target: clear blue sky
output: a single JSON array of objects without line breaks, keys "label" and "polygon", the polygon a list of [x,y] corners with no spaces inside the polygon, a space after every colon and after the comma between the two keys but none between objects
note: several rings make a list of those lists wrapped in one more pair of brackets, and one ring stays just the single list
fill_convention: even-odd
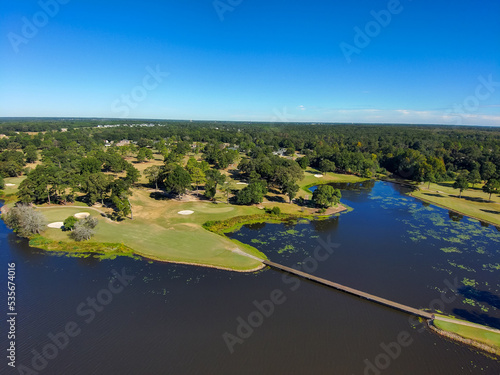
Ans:
[{"label": "clear blue sky", "polygon": [[[0,5],[0,116],[46,116],[277,121],[378,122],[500,125],[500,2],[407,0],[395,1],[329,1],[241,0],[168,1],[61,0],[55,8],[56,0],[24,1],[3,1]],[[356,29],[370,32],[369,40],[355,40]],[[383,21],[376,21],[372,11],[384,13]]]}]

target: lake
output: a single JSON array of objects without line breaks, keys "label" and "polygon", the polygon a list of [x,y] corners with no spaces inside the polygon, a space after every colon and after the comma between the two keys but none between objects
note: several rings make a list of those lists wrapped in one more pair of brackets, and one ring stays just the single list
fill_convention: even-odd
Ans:
[{"label": "lake", "polygon": [[[100,261],[93,258],[73,258],[48,254],[28,246],[26,241],[18,238],[0,222],[1,260],[4,281],[7,276],[7,263],[16,262],[17,306],[16,366],[39,367],[38,374],[331,374],[500,374],[500,363],[475,350],[435,335],[406,314],[270,269],[250,274],[124,258]],[[496,228],[421,202],[407,195],[404,187],[384,182],[367,182],[355,185],[342,185],[342,202],[354,209],[322,221],[248,225],[229,236],[256,247],[277,263],[299,267],[321,277],[416,308],[436,309],[472,321],[500,329],[500,233]],[[17,370],[7,368],[5,357],[1,363],[2,374],[18,374]],[[6,354],[7,342],[5,334],[2,338],[2,351]],[[6,301],[4,284],[1,301]]]}]

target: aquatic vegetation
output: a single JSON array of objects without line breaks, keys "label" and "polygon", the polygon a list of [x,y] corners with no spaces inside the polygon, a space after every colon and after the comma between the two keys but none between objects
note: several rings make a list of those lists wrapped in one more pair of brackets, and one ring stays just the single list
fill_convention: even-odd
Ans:
[{"label": "aquatic vegetation", "polygon": [[495,263],[497,264],[485,264],[484,263],[483,268],[488,270],[492,272],[494,272],[494,270],[500,270],[500,263]]},{"label": "aquatic vegetation", "polygon": [[448,261],[449,264],[454,267],[465,270],[469,272],[476,272],[473,268],[463,265]]},{"label": "aquatic vegetation", "polygon": [[268,242],[262,241],[258,239],[254,238],[255,239],[251,239],[251,242],[254,243],[265,245],[269,243]]},{"label": "aquatic vegetation", "polygon": [[466,299],[462,300],[462,303],[467,304],[472,306],[476,306],[476,302],[472,299],[468,298],[464,298]]},{"label": "aquatic vegetation", "polygon": [[478,284],[474,279],[471,279],[465,278],[461,281],[462,283],[463,284],[467,286],[470,286],[475,288]]},{"label": "aquatic vegetation", "polygon": [[278,254],[282,254],[286,252],[291,252],[295,250],[295,247],[293,245],[289,244],[284,247],[278,250]]},{"label": "aquatic vegetation", "polygon": [[455,247],[443,247],[445,248],[441,248],[440,250],[446,253],[463,253]]}]

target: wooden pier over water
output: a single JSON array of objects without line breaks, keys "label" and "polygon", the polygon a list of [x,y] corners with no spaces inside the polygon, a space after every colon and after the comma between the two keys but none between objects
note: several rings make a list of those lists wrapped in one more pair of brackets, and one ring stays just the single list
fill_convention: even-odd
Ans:
[{"label": "wooden pier over water", "polygon": [[263,260],[263,263],[269,266],[310,280],[336,289],[383,305],[395,309],[430,320],[434,319],[434,315],[430,313],[388,300],[377,296],[360,291],[356,289],[344,286],[340,284],[329,281],[292,268],[281,265],[267,260]]}]

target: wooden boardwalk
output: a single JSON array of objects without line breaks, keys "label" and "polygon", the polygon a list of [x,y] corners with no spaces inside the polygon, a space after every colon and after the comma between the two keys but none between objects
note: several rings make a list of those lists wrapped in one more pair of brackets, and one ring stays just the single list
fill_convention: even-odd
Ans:
[{"label": "wooden boardwalk", "polygon": [[427,319],[434,319],[434,315],[430,313],[401,304],[389,300],[348,287],[306,273],[301,271],[272,262],[267,260],[263,260],[263,263],[271,267],[290,273],[333,288],[386,306],[392,308]]}]

